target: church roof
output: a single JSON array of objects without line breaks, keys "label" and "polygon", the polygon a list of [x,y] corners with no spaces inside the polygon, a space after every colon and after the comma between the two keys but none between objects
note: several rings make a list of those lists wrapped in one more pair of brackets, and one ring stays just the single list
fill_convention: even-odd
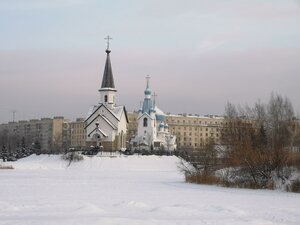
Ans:
[{"label": "church roof", "polygon": [[93,130],[91,130],[93,131],[88,134],[88,137],[90,137],[92,133],[98,133],[98,132],[102,134],[104,137],[108,137],[108,135],[100,129],[97,127]]},{"label": "church roof", "polygon": [[125,113],[125,117],[128,124],[129,121],[127,116],[127,112],[124,106],[120,106],[116,107],[112,110],[111,110],[104,105],[105,104],[100,103],[98,106],[94,106],[89,110],[86,120],[85,118],[86,123],[101,107],[103,107],[112,115],[119,121],[120,121],[123,113]]},{"label": "church roof", "polygon": [[113,76],[111,64],[110,59],[110,55],[109,55],[111,51],[107,49],[106,51],[107,55],[105,66],[102,82],[101,88],[115,88],[115,86]]}]

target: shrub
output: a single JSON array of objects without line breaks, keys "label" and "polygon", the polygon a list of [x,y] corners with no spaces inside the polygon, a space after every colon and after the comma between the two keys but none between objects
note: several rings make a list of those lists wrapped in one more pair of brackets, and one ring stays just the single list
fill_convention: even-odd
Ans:
[{"label": "shrub", "polygon": [[63,157],[60,157],[64,160],[69,161],[68,167],[72,162],[76,162],[80,161],[84,159],[83,156],[75,152],[70,152],[68,153],[67,153],[61,156]]},{"label": "shrub", "polygon": [[287,164],[288,166],[292,166],[297,168],[300,169],[300,152],[290,152],[288,156]]},{"label": "shrub", "polygon": [[292,183],[290,187],[290,191],[293,192],[295,192],[300,193],[300,180],[299,179],[293,182]]},{"label": "shrub", "polygon": [[220,184],[220,179],[217,177],[213,175],[207,174],[202,174],[198,173],[200,174],[187,175],[185,176],[186,182],[192,183],[203,184]]}]

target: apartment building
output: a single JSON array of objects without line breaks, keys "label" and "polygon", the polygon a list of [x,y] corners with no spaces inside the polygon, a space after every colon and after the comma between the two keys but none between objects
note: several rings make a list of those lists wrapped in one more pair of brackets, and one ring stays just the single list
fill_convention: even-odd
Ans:
[{"label": "apartment building", "polygon": [[223,117],[210,115],[204,116],[194,115],[188,114],[170,115],[172,114],[166,116],[166,120],[169,125],[169,129],[172,134],[176,135],[177,139],[177,145],[178,149],[185,148],[189,148],[196,149],[207,144],[210,139],[214,140],[215,143],[220,143],[221,139],[221,132],[224,119]]},{"label": "apartment building", "polygon": [[[168,114],[166,116],[166,122],[169,126],[169,132],[177,137],[177,149],[188,148],[196,149],[201,147],[205,145],[211,139],[215,141],[215,143],[219,144],[221,140],[221,136],[222,126],[224,121],[223,117],[211,115],[204,116],[187,114],[180,114],[176,115]],[[131,112],[127,114],[129,119],[128,130],[128,135],[133,136],[137,131],[137,120],[138,114],[135,112]]]},{"label": "apartment building", "polygon": [[62,149],[68,145],[68,121],[65,120],[64,117],[55,117],[53,118],[45,118],[39,119],[23,120],[16,122],[11,122],[4,124],[0,124],[0,144],[9,146],[13,151],[21,143],[22,139],[25,141],[25,145],[28,146],[39,145],[40,151],[43,153],[59,153]]},{"label": "apartment building", "polygon": [[84,118],[77,118],[76,121],[72,122],[69,123],[70,133],[70,147],[73,148],[80,149],[84,149],[86,146],[86,130],[84,129],[86,125],[85,120]]}]

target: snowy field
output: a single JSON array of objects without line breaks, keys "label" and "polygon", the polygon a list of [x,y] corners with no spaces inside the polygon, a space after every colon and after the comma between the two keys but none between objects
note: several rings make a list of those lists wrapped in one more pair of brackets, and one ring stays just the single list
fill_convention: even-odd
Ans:
[{"label": "snowy field", "polygon": [[222,225],[278,225],[287,224],[300,225],[300,194],[266,190],[256,190],[236,189],[184,183],[184,177],[178,172],[177,165],[178,161],[177,157],[137,156],[119,157],[115,158],[105,157],[97,157],[91,158],[85,157],[84,161],[72,164],[67,168],[67,162],[61,160],[59,156],[49,156],[43,155],[28,157],[17,162],[9,163],[16,169],[12,170],[0,170],[0,225],[24,225],[28,224],[41,225],[47,224],[56,225],[118,225],[150,225],[154,224],[167,225]]}]

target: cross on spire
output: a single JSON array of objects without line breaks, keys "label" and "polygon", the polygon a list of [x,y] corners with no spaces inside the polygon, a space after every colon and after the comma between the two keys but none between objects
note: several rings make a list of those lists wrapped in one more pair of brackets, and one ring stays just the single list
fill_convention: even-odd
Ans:
[{"label": "cross on spire", "polygon": [[156,98],[158,95],[154,92],[152,96],[153,96],[153,104],[155,108],[155,102]]},{"label": "cross on spire", "polygon": [[147,88],[149,88],[149,84],[150,76],[148,75],[146,76],[147,82]]},{"label": "cross on spire", "polygon": [[107,40],[107,50],[109,50],[109,44],[111,39],[112,41],[112,39],[109,35],[103,39]]},{"label": "cross on spire", "polygon": [[155,99],[158,95],[154,92],[152,96],[153,96],[154,100],[155,100]]}]

